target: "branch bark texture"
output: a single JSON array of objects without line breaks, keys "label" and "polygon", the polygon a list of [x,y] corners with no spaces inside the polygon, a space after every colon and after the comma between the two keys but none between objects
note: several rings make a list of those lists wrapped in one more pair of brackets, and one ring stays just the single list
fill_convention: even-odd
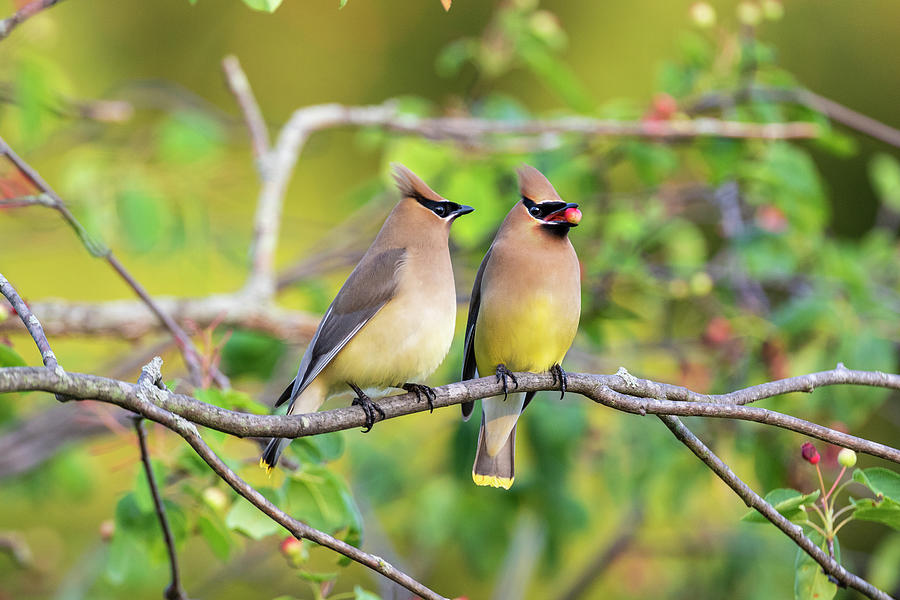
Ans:
[{"label": "branch bark texture", "polygon": [[[720,395],[703,395],[683,387],[635,378],[623,370],[617,375],[568,374],[568,390],[620,411],[641,415],[652,414],[730,418],[757,422],[786,429],[900,464],[900,449],[838,431],[780,412],[743,404],[793,392],[810,392],[820,387],[843,384],[900,389],[900,375],[837,368],[832,370],[771,382]],[[276,437],[295,438],[365,426],[365,414],[359,406],[353,406],[303,415],[257,415],[231,411],[199,401],[191,397],[153,388],[149,393],[153,403],[192,422],[241,437]],[[0,369],[0,392],[39,390],[60,394],[75,399],[105,401],[136,412],[140,391],[135,384],[93,375],[51,371],[41,367],[9,367]],[[450,406],[503,393],[500,385],[492,376],[435,388],[434,407]],[[419,401],[414,392],[380,399],[379,404],[388,419],[428,410],[428,404]],[[559,389],[549,373],[517,373],[519,391],[541,391]]]}]

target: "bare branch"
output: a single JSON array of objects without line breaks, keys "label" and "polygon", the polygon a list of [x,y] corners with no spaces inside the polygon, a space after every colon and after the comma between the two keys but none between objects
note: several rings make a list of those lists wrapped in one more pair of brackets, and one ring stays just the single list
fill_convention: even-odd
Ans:
[{"label": "bare branch", "polygon": [[158,422],[181,435],[206,463],[239,494],[298,538],[304,538],[331,549],[389,578],[425,600],[447,600],[443,597],[394,567],[381,558],[363,551],[291,517],[272,503],[229,468],[204,441],[193,424],[148,400],[157,389],[148,382],[161,380],[160,369],[162,362],[158,357],[143,369],[140,385],[140,393],[134,406],[138,413],[151,420]]},{"label": "bare branch", "polygon": [[[145,472],[158,519],[161,527],[170,565],[171,581],[164,594],[165,600],[187,600],[187,597],[181,586],[177,556],[174,541],[165,510],[153,472],[146,441],[142,417],[136,417],[133,421],[139,444],[141,459]],[[141,377],[145,377],[148,371],[144,370]],[[145,385],[140,379],[137,385]]]},{"label": "bare branch", "polygon": [[[62,199],[41,177],[36,171],[16,154],[2,138],[0,138],[0,155],[5,155],[25,177],[26,177],[41,191],[42,205],[50,206],[59,212],[74,230],[91,254],[98,257],[103,257],[134,291],[171,333],[175,339],[193,380],[197,385],[201,380],[201,369],[199,356],[190,338],[178,324],[164,311],[158,305],[137,280],[129,273],[108,248],[95,241],[70,211]],[[217,384],[223,387],[229,387],[228,379],[214,366],[212,373]]]},{"label": "bare branch", "polygon": [[664,140],[679,140],[706,137],[781,139],[816,138],[819,132],[816,125],[804,122],[760,124],[703,119],[659,122],[602,120],[580,117],[573,117],[547,120],[503,121],[463,117],[426,118],[400,112],[392,102],[369,106],[347,106],[336,104],[315,105],[297,109],[282,129],[265,165],[263,176],[264,183],[258,199],[252,253],[252,271],[244,290],[253,296],[269,299],[274,292],[274,254],[277,241],[283,199],[287,184],[303,146],[313,132],[343,126],[378,127],[398,133],[470,144],[479,143],[493,136],[554,136],[569,134],[593,137],[600,136],[640,137]]},{"label": "bare branch", "polygon": [[37,346],[41,354],[43,363],[48,369],[56,370],[59,366],[55,355],[51,348],[42,326],[40,322],[21,298],[13,287],[0,272],[0,291],[7,299],[15,310]]},{"label": "bare branch", "polygon": [[[182,325],[189,321],[202,328],[218,322],[227,327],[238,327],[266,333],[283,340],[303,341],[311,338],[318,324],[318,317],[302,312],[285,310],[273,305],[264,306],[248,302],[240,296],[215,295],[204,298],[186,298],[158,297],[154,299],[161,310]],[[161,323],[142,301],[122,300],[95,303],[49,300],[31,303],[32,308],[41,315],[47,333],[54,336],[71,335],[111,336],[126,339],[138,339],[161,328]],[[17,330],[21,327],[14,321],[8,320],[0,324],[0,332]]]},{"label": "bare branch", "polygon": [[754,86],[740,89],[736,92],[714,92],[700,97],[688,110],[688,114],[695,114],[715,108],[732,105],[752,98],[800,104],[817,111],[834,121],[895,147],[900,147],[900,130],[847,107],[835,101],[810,91],[802,89],[789,89],[758,87]]},{"label": "bare branch", "polygon": [[792,523],[736,476],[732,470],[686,427],[677,417],[665,415],[659,417],[678,439],[684,444],[730,487],[748,506],[755,509],[782,531],[830,574],[843,584],[857,590],[869,598],[880,600],[891,600],[890,596],[863,579],[849,572],[805,535],[801,527]]},{"label": "bare branch", "polygon": [[252,150],[259,167],[262,171],[262,162],[269,151],[270,140],[267,127],[247,77],[242,69],[238,58],[232,54],[223,58],[222,65],[228,87],[235,98],[243,114],[250,137]]},{"label": "bare branch", "polygon": [[0,21],[0,40],[4,39],[19,25],[26,20],[46,9],[62,1],[63,0],[34,0],[22,7],[9,17]]},{"label": "bare branch", "polygon": [[[568,374],[568,390],[585,396],[614,409],[635,414],[664,414],[749,420],[789,430],[900,464],[900,449],[854,436],[772,410],[741,405],[745,403],[797,391],[811,391],[819,387],[840,384],[861,385],[899,389],[900,375],[838,369],[771,382],[719,396],[705,396],[682,387],[634,378],[626,372],[622,375]],[[295,438],[365,426],[365,415],[361,407],[355,406],[302,415],[256,415],[231,411],[165,390],[152,390],[152,401],[157,405],[195,423],[241,437],[276,437]],[[39,390],[64,394],[75,399],[92,399],[112,403],[134,411],[139,390],[131,383],[90,375],[67,373],[58,374],[39,367],[10,367],[0,369],[0,392]],[[500,385],[493,376],[437,387],[434,407],[445,407],[502,393]],[[419,401],[413,392],[378,400],[386,419],[428,410],[427,404]],[[516,373],[519,392],[559,389],[550,374]]]}]

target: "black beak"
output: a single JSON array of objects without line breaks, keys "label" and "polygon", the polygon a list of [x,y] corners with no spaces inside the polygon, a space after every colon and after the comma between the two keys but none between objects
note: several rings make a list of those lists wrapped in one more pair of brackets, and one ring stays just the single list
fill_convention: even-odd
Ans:
[{"label": "black beak", "polygon": [[564,225],[568,227],[573,227],[577,226],[577,223],[572,223],[566,220],[565,215],[566,211],[571,208],[578,208],[578,203],[567,203],[562,207],[546,216],[543,220],[544,223],[551,225]]},{"label": "black beak", "polygon": [[462,205],[460,207],[451,213],[451,215],[454,218],[473,212],[475,210],[472,206]]}]

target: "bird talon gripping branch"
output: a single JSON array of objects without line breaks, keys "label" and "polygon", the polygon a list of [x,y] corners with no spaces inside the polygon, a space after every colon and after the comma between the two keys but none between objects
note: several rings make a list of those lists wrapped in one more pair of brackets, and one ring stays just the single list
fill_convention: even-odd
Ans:
[{"label": "bird talon gripping branch", "polygon": [[550,368],[550,372],[553,378],[553,384],[559,384],[561,393],[560,400],[564,399],[568,384],[567,373],[562,369],[561,365],[557,363]]},{"label": "bird talon gripping branch", "polygon": [[514,388],[518,387],[517,377],[503,364],[499,364],[496,368],[496,379],[498,382],[502,382],[502,390],[504,394],[504,400],[508,399],[508,379],[513,381]]},{"label": "bird talon gripping branch", "polygon": [[434,389],[425,385],[413,383],[403,383],[400,387],[408,392],[412,392],[416,394],[417,402],[421,402],[423,395],[428,402],[429,412],[433,413],[434,407],[434,401],[437,395]]},{"label": "bird talon gripping branch", "polygon": [[363,433],[370,432],[377,419],[376,412],[384,420],[386,415],[382,409],[367,395],[357,386],[351,383],[351,387],[357,395],[352,402],[352,405],[358,405],[363,409],[366,418]]}]

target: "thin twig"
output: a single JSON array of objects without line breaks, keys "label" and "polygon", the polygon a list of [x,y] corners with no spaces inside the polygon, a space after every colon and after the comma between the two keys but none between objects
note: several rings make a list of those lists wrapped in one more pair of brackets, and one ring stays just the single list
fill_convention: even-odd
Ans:
[{"label": "thin twig", "polygon": [[[141,458],[158,519],[161,527],[170,565],[171,581],[164,594],[165,600],[187,600],[187,596],[181,586],[177,556],[173,537],[152,468],[143,427],[143,417],[134,417],[134,425],[139,444]],[[141,378],[146,375],[148,371],[143,371]],[[140,379],[138,385],[142,385]]]},{"label": "thin twig", "polygon": [[56,357],[51,347],[40,322],[6,278],[0,272],[0,291],[13,307],[31,336],[41,354],[43,364],[50,369],[56,370],[59,365]]},{"label": "thin twig", "polygon": [[[195,385],[199,385],[202,378],[199,356],[190,338],[178,324],[166,313],[159,306],[136,279],[129,273],[108,248],[94,240],[69,210],[62,198],[51,188],[35,170],[16,154],[0,136],[0,155],[5,155],[22,174],[26,177],[41,191],[45,201],[52,199],[52,208],[58,211],[74,230],[85,246],[92,255],[104,258],[160,320],[175,338]],[[214,369],[213,374],[215,382],[222,387],[229,387],[228,379],[218,369]],[[51,205],[45,202],[45,207]]]},{"label": "thin twig", "polygon": [[804,551],[822,566],[824,570],[843,584],[853,588],[870,598],[878,600],[891,600],[890,596],[863,579],[848,571],[807,537],[800,526],[792,523],[735,475],[733,471],[700,440],[677,418],[677,417],[666,415],[658,416],[680,442],[684,444],[699,458],[741,498],[747,506],[755,509],[782,531]]},{"label": "thin twig", "polygon": [[19,25],[26,20],[46,9],[62,1],[63,0],[35,0],[22,7],[9,17],[0,21],[0,40],[4,39]]},{"label": "thin twig", "polygon": [[272,503],[229,468],[203,440],[195,426],[184,419],[158,406],[149,400],[156,388],[149,382],[161,380],[160,369],[163,361],[157,357],[143,369],[140,388],[141,392],[133,409],[140,414],[167,427],[180,435],[216,473],[238,493],[296,537],[304,538],[331,549],[389,578],[425,600],[447,600],[443,596],[431,590],[408,575],[398,570],[382,559],[361,550],[291,517]]},{"label": "thin twig", "polygon": [[751,99],[757,99],[800,104],[819,112],[834,121],[895,147],[900,147],[900,130],[847,107],[833,100],[805,89],[786,89],[755,86],[741,89],[736,92],[713,92],[702,96],[686,111],[692,115]]},{"label": "thin twig", "polygon": [[262,170],[264,157],[268,154],[270,145],[268,129],[247,77],[244,72],[237,57],[230,54],[223,59],[222,66],[228,88],[234,96],[242,112],[250,137],[252,150],[258,166]]},{"label": "thin twig", "polygon": [[[900,464],[900,449],[858,437],[775,411],[733,403],[746,399],[745,392],[763,387],[769,391],[764,395],[754,391],[756,400],[796,391],[810,391],[818,387],[842,384],[863,385],[895,389],[900,388],[900,375],[851,370],[842,368],[773,382],[718,396],[705,396],[680,387],[620,375],[568,374],[568,389],[614,409],[635,414],[663,414],[748,420],[789,430]],[[228,410],[164,390],[152,390],[152,399],[155,404],[192,422],[241,437],[275,437],[296,438],[365,426],[365,413],[360,407],[354,406],[302,415],[256,415]],[[39,390],[64,394],[75,399],[101,400],[134,410],[138,390],[134,384],[92,375],[69,373],[58,374],[43,368],[31,367],[0,367],[0,392]],[[434,407],[439,408],[496,395],[502,392],[500,385],[493,376],[435,387]],[[413,393],[381,398],[378,403],[387,419],[424,411],[430,408]],[[558,385],[549,373],[516,373],[519,392],[558,390]],[[677,400],[657,400],[668,392],[681,397]]]}]

